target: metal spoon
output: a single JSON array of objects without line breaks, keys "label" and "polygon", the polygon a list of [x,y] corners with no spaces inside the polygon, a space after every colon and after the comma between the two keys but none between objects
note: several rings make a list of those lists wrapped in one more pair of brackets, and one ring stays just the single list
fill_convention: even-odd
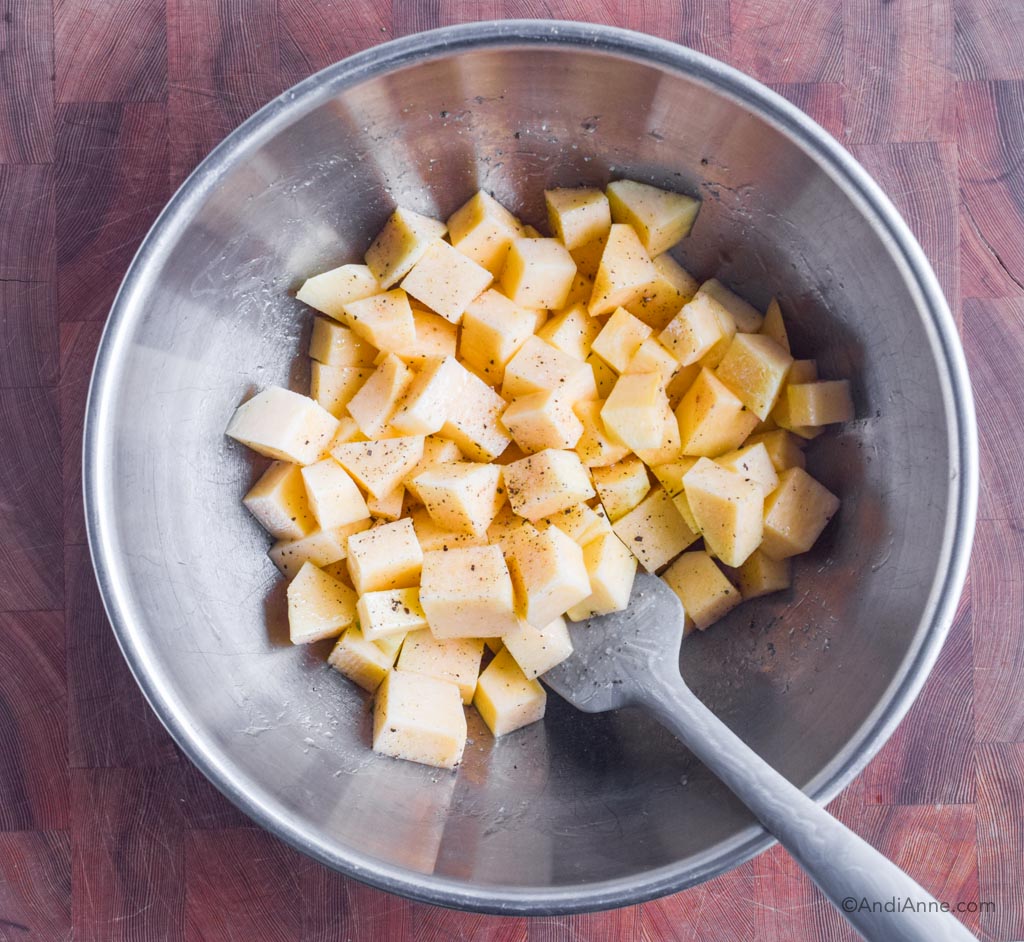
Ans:
[{"label": "metal spoon", "polygon": [[[788,851],[861,935],[870,942],[934,942],[974,940],[974,936],[904,871],[825,811],[753,752],[691,692],[681,677],[678,667],[684,620],[683,607],[672,590],[656,575],[638,574],[629,607],[625,611],[580,622],[571,628],[574,655],[542,676],[543,682],[579,709],[593,714],[627,706],[645,707],[731,789]],[[861,905],[861,900],[884,902],[892,898],[912,900],[921,912],[880,912]]]}]

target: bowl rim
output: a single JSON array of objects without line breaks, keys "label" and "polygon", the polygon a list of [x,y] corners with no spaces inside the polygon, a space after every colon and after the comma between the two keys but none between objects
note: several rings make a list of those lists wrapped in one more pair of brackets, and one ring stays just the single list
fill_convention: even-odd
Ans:
[{"label": "bowl rim", "polygon": [[803,789],[822,805],[837,795],[881,748],[913,703],[933,667],[953,619],[966,574],[974,531],[978,485],[977,429],[971,387],[956,325],[932,268],[905,221],[872,178],[838,142],[806,114],[756,80],[723,63],[676,43],[633,31],[589,23],[549,20],[505,20],[462,24],[410,35],[367,49],[311,75],[262,107],[220,142],[177,189],[139,246],[116,296],[99,345],[89,389],[83,435],[83,487],[88,544],[104,607],[129,668],[154,711],[183,752],[228,799],[256,822],[292,846],[337,871],[384,890],[440,906],[503,914],[545,915],[602,910],[639,903],[690,887],[727,871],[770,847],[775,840],[756,823],[689,860],[613,880],[555,888],[472,884],[398,867],[349,848],[334,848],[305,829],[266,792],[241,786],[230,765],[190,720],[186,708],[174,702],[138,641],[145,631],[134,619],[116,553],[105,527],[115,491],[107,459],[114,389],[122,350],[138,314],[148,266],[159,263],[174,238],[176,228],[214,187],[220,171],[341,91],[383,74],[441,57],[487,49],[517,46],[600,52],[683,75],[739,102],[802,148],[848,195],[885,243],[912,295],[935,356],[949,429],[950,474],[947,517],[937,573],[915,638],[885,694],[849,741]]}]

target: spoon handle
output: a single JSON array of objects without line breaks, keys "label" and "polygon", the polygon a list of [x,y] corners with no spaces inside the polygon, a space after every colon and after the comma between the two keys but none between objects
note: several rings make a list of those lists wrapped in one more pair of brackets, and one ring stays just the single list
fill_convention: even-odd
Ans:
[{"label": "spoon handle", "polygon": [[692,693],[679,677],[666,680],[653,680],[642,703],[733,791],[779,841],[860,934],[870,942],[965,942],[976,937],[903,870],[825,811],[750,749]]}]

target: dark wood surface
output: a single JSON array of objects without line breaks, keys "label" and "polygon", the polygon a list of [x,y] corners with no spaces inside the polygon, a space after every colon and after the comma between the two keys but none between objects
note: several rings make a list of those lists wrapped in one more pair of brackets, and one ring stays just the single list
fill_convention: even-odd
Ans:
[{"label": "dark wood surface", "polygon": [[938,273],[960,323],[978,397],[983,469],[979,525],[969,585],[938,667],[895,737],[831,808],[944,900],[994,906],[963,918],[984,940],[1024,940],[1024,509],[1021,378],[1024,347],[1024,5],[1017,0],[659,0],[625,3],[585,0],[377,3],[370,0],[5,0],[0,15],[0,567],[0,940],[494,940],[849,940],[852,933],[778,848],[709,884],[642,906],[596,915],[524,920],[454,913],[389,896],[333,874],[255,828],[219,796],[176,750],[134,686],[105,621],[84,544],[79,472],[82,410],[92,359],[111,299],[136,246],[172,190],[223,135],[279,91],[338,58],[398,35],[470,18],[548,16],[609,22],[670,38],[733,63],[791,98],[853,150],[907,215]]}]

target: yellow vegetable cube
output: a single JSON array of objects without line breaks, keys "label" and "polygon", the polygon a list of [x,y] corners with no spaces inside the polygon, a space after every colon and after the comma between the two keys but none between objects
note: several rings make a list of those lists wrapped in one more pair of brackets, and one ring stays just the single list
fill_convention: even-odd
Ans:
[{"label": "yellow vegetable cube", "polygon": [[680,599],[688,617],[698,629],[704,630],[738,605],[742,600],[742,596],[712,559],[704,551],[685,552],[663,573],[663,578]]},{"label": "yellow vegetable cube", "polygon": [[689,528],[668,493],[662,487],[657,487],[634,509],[612,524],[613,530],[619,538],[632,552],[647,571],[653,572],[662,567],[698,538],[698,534]]},{"label": "yellow vegetable cube", "polygon": [[315,361],[329,366],[340,367],[369,367],[378,353],[376,348],[354,332],[349,327],[324,317],[314,317],[308,353]]},{"label": "yellow vegetable cube", "polygon": [[577,266],[577,274],[592,281],[595,277],[599,267],[602,255],[608,240],[608,231],[601,237],[575,248],[569,250]]},{"label": "yellow vegetable cube", "polygon": [[691,457],[679,457],[678,459],[652,466],[651,470],[657,480],[668,493],[690,530],[697,532],[697,525],[689,506],[683,483],[683,479],[685,475],[699,459]]},{"label": "yellow vegetable cube", "polygon": [[371,521],[366,519],[329,530],[315,529],[306,536],[293,540],[279,540],[269,550],[268,555],[282,574],[289,578],[300,570],[304,563],[310,562],[322,569],[347,557],[348,538],[353,534],[369,528]]},{"label": "yellow vegetable cube", "polygon": [[793,423],[803,426],[819,426],[850,421],[854,418],[854,410],[847,380],[823,381],[796,384],[790,383],[787,387],[788,406],[790,418]]},{"label": "yellow vegetable cube", "polygon": [[673,376],[666,386],[666,393],[673,408],[677,407],[688,390],[699,375],[702,368],[699,362],[685,367],[681,367]]},{"label": "yellow vegetable cube", "polygon": [[387,639],[377,642],[370,641],[365,638],[357,625],[353,624],[341,636],[328,657],[329,665],[362,688],[371,693],[377,689],[387,676],[397,656],[398,648],[386,643]]},{"label": "yellow vegetable cube", "polygon": [[492,289],[484,292],[468,306],[463,317],[459,351],[461,359],[491,383],[498,384],[503,380],[505,366],[533,333],[536,325],[536,313],[515,304],[499,292]]},{"label": "yellow vegetable cube", "polygon": [[566,398],[557,391],[543,390],[513,399],[502,415],[502,422],[520,448],[528,454],[548,448],[570,449],[575,447],[583,432],[583,425]]},{"label": "yellow vegetable cube", "polygon": [[745,408],[741,400],[708,369],[704,368],[682,399],[676,411],[681,437],[681,450],[684,455],[714,457],[738,448],[750,434],[758,420],[756,415]]},{"label": "yellow vegetable cube", "polygon": [[402,281],[402,288],[409,294],[452,323],[459,323],[469,303],[488,287],[493,278],[489,271],[444,241],[438,240],[431,245]]},{"label": "yellow vegetable cube", "polygon": [[421,473],[412,481],[418,497],[423,503],[431,517],[438,525],[452,532],[483,536],[505,498],[501,484],[501,468],[496,465],[462,461],[445,464],[437,464]]},{"label": "yellow vegetable cube", "polygon": [[630,456],[611,466],[593,468],[591,472],[595,488],[610,521],[614,522],[638,505],[650,490],[650,484],[645,463],[635,456]]},{"label": "yellow vegetable cube", "polygon": [[501,423],[500,417],[506,406],[505,400],[481,379],[467,371],[461,396],[453,403],[441,432],[441,436],[454,442],[467,458],[477,461],[491,461],[501,455],[512,439]]},{"label": "yellow vegetable cube", "polygon": [[775,560],[759,550],[755,550],[751,555],[736,571],[740,590],[744,600],[755,598],[788,588],[791,584],[791,559]]},{"label": "yellow vegetable cube", "polygon": [[640,374],[625,374],[620,376],[600,412],[607,433],[634,451],[661,447],[664,439],[665,417],[668,400],[659,374],[655,373]]},{"label": "yellow vegetable cube", "polygon": [[568,616],[575,621],[623,610],[628,606],[637,567],[637,559],[613,531],[598,536],[583,547],[584,561],[590,581],[590,596],[568,610]]},{"label": "yellow vegetable cube", "polygon": [[764,502],[764,537],[761,550],[773,559],[782,559],[809,551],[840,506],[839,499],[801,468],[793,467],[779,473],[779,485]]},{"label": "yellow vegetable cube", "polygon": [[449,550],[436,550],[423,553],[423,568],[420,586],[420,598],[430,629],[437,638],[477,638],[498,637],[518,627],[512,581],[501,549],[495,545],[477,547],[456,547]]},{"label": "yellow vegetable cube", "polygon": [[350,536],[348,542],[348,569],[355,589],[361,594],[373,591],[413,587],[418,583],[424,556],[418,542],[412,522],[408,517],[397,521],[383,524]]},{"label": "yellow vegetable cube", "polygon": [[454,769],[461,763],[467,736],[467,725],[458,686],[424,675],[393,669],[376,692],[372,744],[374,752],[439,768]]},{"label": "yellow vegetable cube", "polygon": [[698,294],[683,306],[659,335],[658,339],[684,367],[693,364],[709,354],[717,345],[728,344],[735,332],[735,325],[730,316],[724,316],[710,296]]},{"label": "yellow vegetable cube", "polygon": [[525,307],[536,309],[544,308],[553,309],[564,306],[576,273],[575,263],[566,248],[555,239],[536,238],[516,238],[512,243],[507,254],[501,276],[501,286],[504,293],[515,303]]},{"label": "yellow vegetable cube", "polygon": [[346,322],[353,332],[378,349],[385,352],[408,350],[416,345],[416,326],[407,293],[401,289],[396,289],[348,303],[344,307]]},{"label": "yellow vegetable cube", "polygon": [[369,438],[379,437],[388,426],[392,417],[413,379],[413,374],[397,356],[389,353],[361,388],[350,400],[347,407],[350,415],[354,418],[361,432]]},{"label": "yellow vegetable cube", "polygon": [[665,252],[690,232],[701,205],[701,200],[631,180],[620,180],[609,184],[607,190],[612,216],[615,223],[627,223],[635,229],[641,242],[650,255],[655,256]]},{"label": "yellow vegetable cube", "polygon": [[469,533],[457,533],[440,526],[430,515],[425,507],[420,507],[412,511],[411,517],[418,540],[424,553],[433,550],[447,550],[457,546],[485,546],[489,541],[485,533],[482,537]]},{"label": "yellow vegetable cube", "polygon": [[575,452],[565,450],[547,449],[505,466],[504,481],[511,507],[515,513],[531,521],[554,514],[594,496],[595,492],[588,473]]},{"label": "yellow vegetable cube", "polygon": [[265,530],[276,538],[292,540],[306,536],[316,528],[316,519],[309,505],[299,465],[281,461],[274,461],[243,498],[243,503]]},{"label": "yellow vegetable cube", "polygon": [[313,564],[306,562],[289,585],[287,591],[288,615],[290,640],[294,644],[304,644],[336,636],[353,623],[356,617],[356,594],[351,588],[326,574]]},{"label": "yellow vegetable cube", "polygon": [[679,457],[681,452],[681,442],[678,422],[666,400],[662,410],[662,438],[659,445],[651,449],[638,449],[635,454],[646,464],[650,466],[662,464],[672,461]]},{"label": "yellow vegetable cube", "polygon": [[778,485],[778,476],[765,443],[757,442],[725,454],[715,459],[716,463],[722,467],[740,474],[744,479],[756,484],[765,496],[772,492]]},{"label": "yellow vegetable cube", "polygon": [[773,298],[770,302],[766,311],[765,317],[759,332],[773,340],[789,354],[791,350],[787,330],[784,323],[781,308],[777,299]]},{"label": "yellow vegetable cube", "polygon": [[776,404],[793,361],[792,357],[769,337],[758,334],[747,334],[739,333],[733,339],[715,372],[716,377],[734,392],[744,405],[760,419],[766,419]]},{"label": "yellow vegetable cube", "polygon": [[787,431],[780,429],[749,436],[746,445],[751,446],[759,444],[764,444],[775,471],[779,473],[791,467],[805,468],[806,460],[798,439]]},{"label": "yellow vegetable cube", "polygon": [[333,415],[339,418],[345,413],[348,402],[373,373],[373,369],[354,367],[336,367],[327,365],[314,360],[311,365],[310,397]]},{"label": "yellow vegetable cube", "polygon": [[344,304],[379,293],[382,289],[366,265],[346,264],[307,279],[296,293],[296,298],[324,314],[340,321],[344,319],[343,308]]},{"label": "yellow vegetable cube", "polygon": [[657,373],[666,387],[680,368],[678,361],[653,337],[648,337],[639,347],[629,360],[623,372],[628,374],[635,373]]},{"label": "yellow vegetable cube", "polygon": [[416,337],[415,343],[407,348],[401,348],[393,351],[409,365],[421,369],[430,361],[456,355],[458,340],[458,327],[439,315],[411,304]]},{"label": "yellow vegetable cube", "polygon": [[531,525],[517,530],[511,537],[505,554],[520,612],[529,624],[538,627],[547,625],[590,594],[590,583],[581,547],[570,537],[554,526],[541,531]]},{"label": "yellow vegetable cube", "polygon": [[597,395],[602,401],[606,399],[614,387],[618,374],[599,357],[591,352],[586,358],[585,362],[591,367],[595,381]]},{"label": "yellow vegetable cube", "polygon": [[521,529],[530,525],[528,521],[514,513],[510,505],[504,504],[487,530],[487,543],[499,547],[503,553],[511,551],[516,533]]},{"label": "yellow vegetable cube", "polygon": [[629,312],[657,331],[663,330],[679,312],[683,305],[693,298],[700,284],[668,254],[663,253],[651,259],[657,272],[657,277],[646,286],[642,296],[625,306]]},{"label": "yellow vegetable cube", "polygon": [[708,549],[726,565],[734,567],[741,565],[760,544],[763,532],[764,494],[759,486],[744,479],[739,473],[727,469],[706,458],[702,458],[684,475],[683,482],[689,508]]},{"label": "yellow vegetable cube", "polygon": [[412,481],[421,473],[436,464],[453,462],[463,460],[464,456],[455,443],[435,435],[424,437],[422,456],[414,467],[408,471],[403,481],[407,489],[414,499],[419,499]]},{"label": "yellow vegetable cube", "polygon": [[482,639],[467,638],[438,639],[425,627],[421,630],[411,631],[405,638],[396,666],[397,670],[428,676],[454,685],[459,689],[463,703],[469,705],[472,701],[480,671],[483,649]]},{"label": "yellow vegetable cube", "polygon": [[574,448],[586,467],[593,468],[611,465],[624,458],[629,452],[629,448],[610,436],[606,431],[601,413],[606,400],[600,399],[575,403],[574,411],[584,425],[582,433]]},{"label": "yellow vegetable cube", "polygon": [[557,391],[573,404],[582,400],[598,398],[593,371],[589,365],[561,351],[538,337],[534,336],[529,338],[506,365],[501,392],[502,396],[509,400],[544,390]]},{"label": "yellow vegetable cube", "polygon": [[341,465],[331,456],[302,469],[302,476],[308,497],[309,505],[321,527],[325,529],[332,529],[369,517],[370,513],[357,485]]},{"label": "yellow vegetable cube", "polygon": [[594,279],[594,286],[588,306],[589,313],[593,316],[601,316],[637,301],[643,297],[648,286],[658,278],[658,271],[634,230],[629,225],[612,225]]},{"label": "yellow vegetable cube", "polygon": [[552,317],[537,332],[538,336],[557,349],[580,360],[585,360],[590,353],[593,342],[602,329],[601,322],[590,317],[583,303],[574,303]]},{"label": "yellow vegetable cube", "polygon": [[382,499],[395,490],[423,458],[424,438],[420,436],[406,436],[376,441],[342,443],[332,448],[331,454],[365,491],[375,498]]},{"label": "yellow vegetable cube", "polygon": [[582,188],[547,189],[544,193],[551,230],[567,249],[575,249],[599,239],[607,233],[611,225],[611,217],[608,199],[600,189]]},{"label": "yellow vegetable cube", "polygon": [[516,662],[510,651],[503,648],[480,675],[473,703],[494,736],[502,736],[542,719],[546,708],[546,693],[542,685],[535,679],[528,679]]},{"label": "yellow vegetable cube", "polygon": [[604,325],[591,345],[592,350],[619,373],[625,372],[627,364],[643,343],[652,333],[651,328],[621,307],[616,309]]},{"label": "yellow vegetable cube", "polygon": [[380,497],[367,496],[366,504],[370,514],[376,520],[393,521],[402,517],[406,506],[406,489],[400,485],[392,491],[387,493]]},{"label": "yellow vegetable cube", "polygon": [[409,210],[398,208],[393,213],[366,253],[365,262],[373,275],[385,290],[403,278],[434,242],[442,238],[447,230],[444,223]]},{"label": "yellow vegetable cube", "polygon": [[527,679],[535,679],[566,659],[572,654],[573,649],[568,629],[564,618],[560,617],[541,628],[534,627],[525,620],[521,620],[518,629],[503,636],[502,641]]},{"label": "yellow vegetable cube", "polygon": [[226,434],[262,455],[272,458],[300,464],[315,462],[338,430],[338,420],[310,398],[280,387],[272,386],[265,389],[237,408],[226,429]]},{"label": "yellow vegetable cube", "polygon": [[[330,454],[338,445],[352,442],[367,441],[366,436],[362,434],[355,420],[350,415],[346,414],[339,419],[338,429],[325,451]],[[373,371],[368,371],[371,375]]]},{"label": "yellow vegetable cube", "polygon": [[522,225],[518,219],[489,194],[480,190],[448,219],[448,228],[453,246],[497,277],[500,273],[512,240],[522,235]]},{"label": "yellow vegetable cube", "polygon": [[729,313],[739,332],[750,333],[757,333],[763,324],[763,315],[755,308],[736,294],[728,289],[716,279],[712,279],[703,283],[700,288],[698,294],[709,296]]},{"label": "yellow vegetable cube", "polygon": [[439,431],[444,425],[464,391],[469,373],[453,356],[428,362],[419,373],[413,377],[403,397],[390,420],[391,428],[403,435],[428,435]]},{"label": "yellow vegetable cube", "polygon": [[599,504],[596,510],[585,503],[580,503],[550,516],[542,518],[535,523],[538,528],[543,530],[554,525],[583,548],[591,541],[604,533],[612,533],[607,515]]}]

